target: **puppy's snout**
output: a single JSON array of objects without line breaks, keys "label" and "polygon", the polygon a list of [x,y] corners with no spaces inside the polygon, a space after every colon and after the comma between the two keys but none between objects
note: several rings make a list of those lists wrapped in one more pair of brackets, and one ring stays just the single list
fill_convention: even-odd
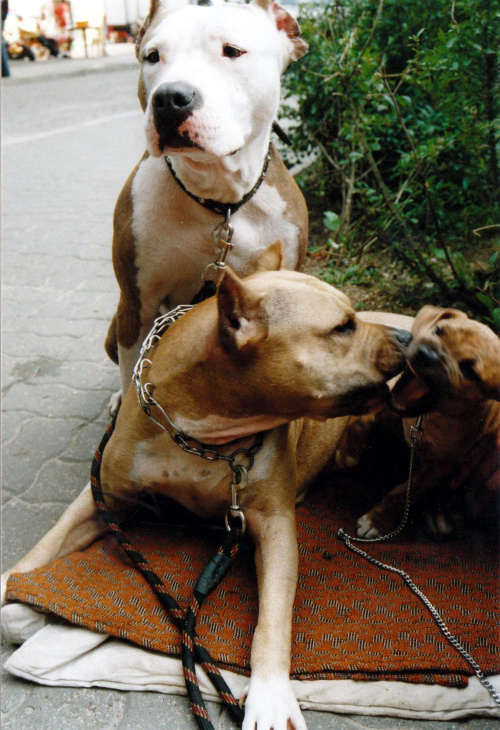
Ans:
[{"label": "puppy's snout", "polygon": [[431,367],[437,364],[441,359],[438,351],[429,345],[422,343],[414,351],[411,356],[411,361],[412,365],[423,367]]},{"label": "puppy's snout", "polygon": [[410,343],[412,339],[412,335],[410,331],[400,328],[394,327],[390,327],[391,334],[397,342],[403,346],[403,348],[407,348]]}]

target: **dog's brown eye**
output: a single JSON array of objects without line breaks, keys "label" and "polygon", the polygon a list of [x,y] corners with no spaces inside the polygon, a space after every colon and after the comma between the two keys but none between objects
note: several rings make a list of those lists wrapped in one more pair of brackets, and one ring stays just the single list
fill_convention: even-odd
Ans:
[{"label": "dog's brown eye", "polygon": [[356,323],[354,317],[349,317],[346,321],[339,325],[333,328],[332,333],[341,334],[355,331],[356,327]]},{"label": "dog's brown eye", "polygon": [[480,379],[474,367],[475,361],[472,359],[463,359],[459,364],[460,370],[465,377],[469,380],[476,381],[480,380]]},{"label": "dog's brown eye", "polygon": [[146,61],[151,64],[155,64],[159,62],[160,60],[160,56],[158,51],[157,50],[153,50],[146,55],[145,58]]},{"label": "dog's brown eye", "polygon": [[223,56],[228,58],[233,59],[237,58],[241,56],[246,52],[234,46],[227,44],[223,45]]},{"label": "dog's brown eye", "polygon": [[440,326],[436,326],[434,329],[434,334],[438,336],[442,336],[444,332],[442,328]]}]

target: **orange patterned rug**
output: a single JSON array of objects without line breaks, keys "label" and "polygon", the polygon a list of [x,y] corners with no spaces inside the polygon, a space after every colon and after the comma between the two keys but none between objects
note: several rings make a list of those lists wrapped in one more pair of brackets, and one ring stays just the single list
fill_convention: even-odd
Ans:
[{"label": "orange patterned rug", "polygon": [[[461,656],[449,645],[420,601],[408,589],[399,576],[381,571],[346,549],[335,533],[341,526],[353,533],[355,518],[360,512],[339,505],[339,491],[323,487],[313,492],[297,510],[298,534],[300,550],[299,583],[295,605],[292,665],[294,679],[387,679],[463,686],[473,672]],[[179,634],[138,572],[123,559],[112,538],[105,538],[86,549],[25,575],[13,575],[8,584],[8,599],[27,603],[51,612],[76,625],[112,635],[163,653],[179,654]],[[496,545],[461,539],[438,545],[412,529],[392,543],[370,546],[367,550],[375,557],[405,570],[441,613],[451,632],[460,639],[487,675],[500,672],[500,638],[497,619],[499,572]],[[198,635],[220,666],[248,675],[250,648],[257,617],[257,593],[251,546],[241,551],[232,569],[219,588],[206,600],[198,621]],[[175,598],[185,607],[198,574],[223,540],[223,531],[213,528],[200,529],[199,524],[167,524],[144,520],[127,525],[126,532],[136,547],[143,552]]]}]

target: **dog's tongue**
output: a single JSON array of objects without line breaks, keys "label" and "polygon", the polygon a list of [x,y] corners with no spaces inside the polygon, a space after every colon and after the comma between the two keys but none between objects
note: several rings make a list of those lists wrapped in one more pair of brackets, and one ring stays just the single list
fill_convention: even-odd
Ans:
[{"label": "dog's tongue", "polygon": [[407,367],[400,379],[391,392],[391,399],[394,406],[399,410],[404,410],[428,394],[430,390],[426,384],[408,367]]}]

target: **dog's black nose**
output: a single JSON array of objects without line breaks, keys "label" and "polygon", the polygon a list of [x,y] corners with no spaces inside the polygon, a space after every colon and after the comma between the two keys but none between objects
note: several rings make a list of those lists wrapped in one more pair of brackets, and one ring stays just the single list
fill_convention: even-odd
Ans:
[{"label": "dog's black nose", "polygon": [[199,92],[193,87],[183,82],[177,82],[163,84],[155,91],[152,100],[154,110],[168,116],[181,116],[184,120],[189,113],[199,105]]},{"label": "dog's black nose", "polygon": [[410,331],[401,328],[395,327],[390,327],[392,334],[397,341],[405,348],[409,345],[412,339],[412,336]]},{"label": "dog's black nose", "polygon": [[440,356],[437,350],[425,344],[420,344],[412,354],[411,357],[411,363],[415,365],[415,366],[428,367],[435,365],[440,361]]},{"label": "dog's black nose", "polygon": [[192,139],[187,131],[180,133],[179,129],[195,110],[200,108],[203,104],[202,96],[197,89],[184,82],[164,83],[157,88],[152,97],[152,103],[154,123],[159,136],[159,145],[162,150],[166,147],[173,148],[198,146],[196,139]]}]

